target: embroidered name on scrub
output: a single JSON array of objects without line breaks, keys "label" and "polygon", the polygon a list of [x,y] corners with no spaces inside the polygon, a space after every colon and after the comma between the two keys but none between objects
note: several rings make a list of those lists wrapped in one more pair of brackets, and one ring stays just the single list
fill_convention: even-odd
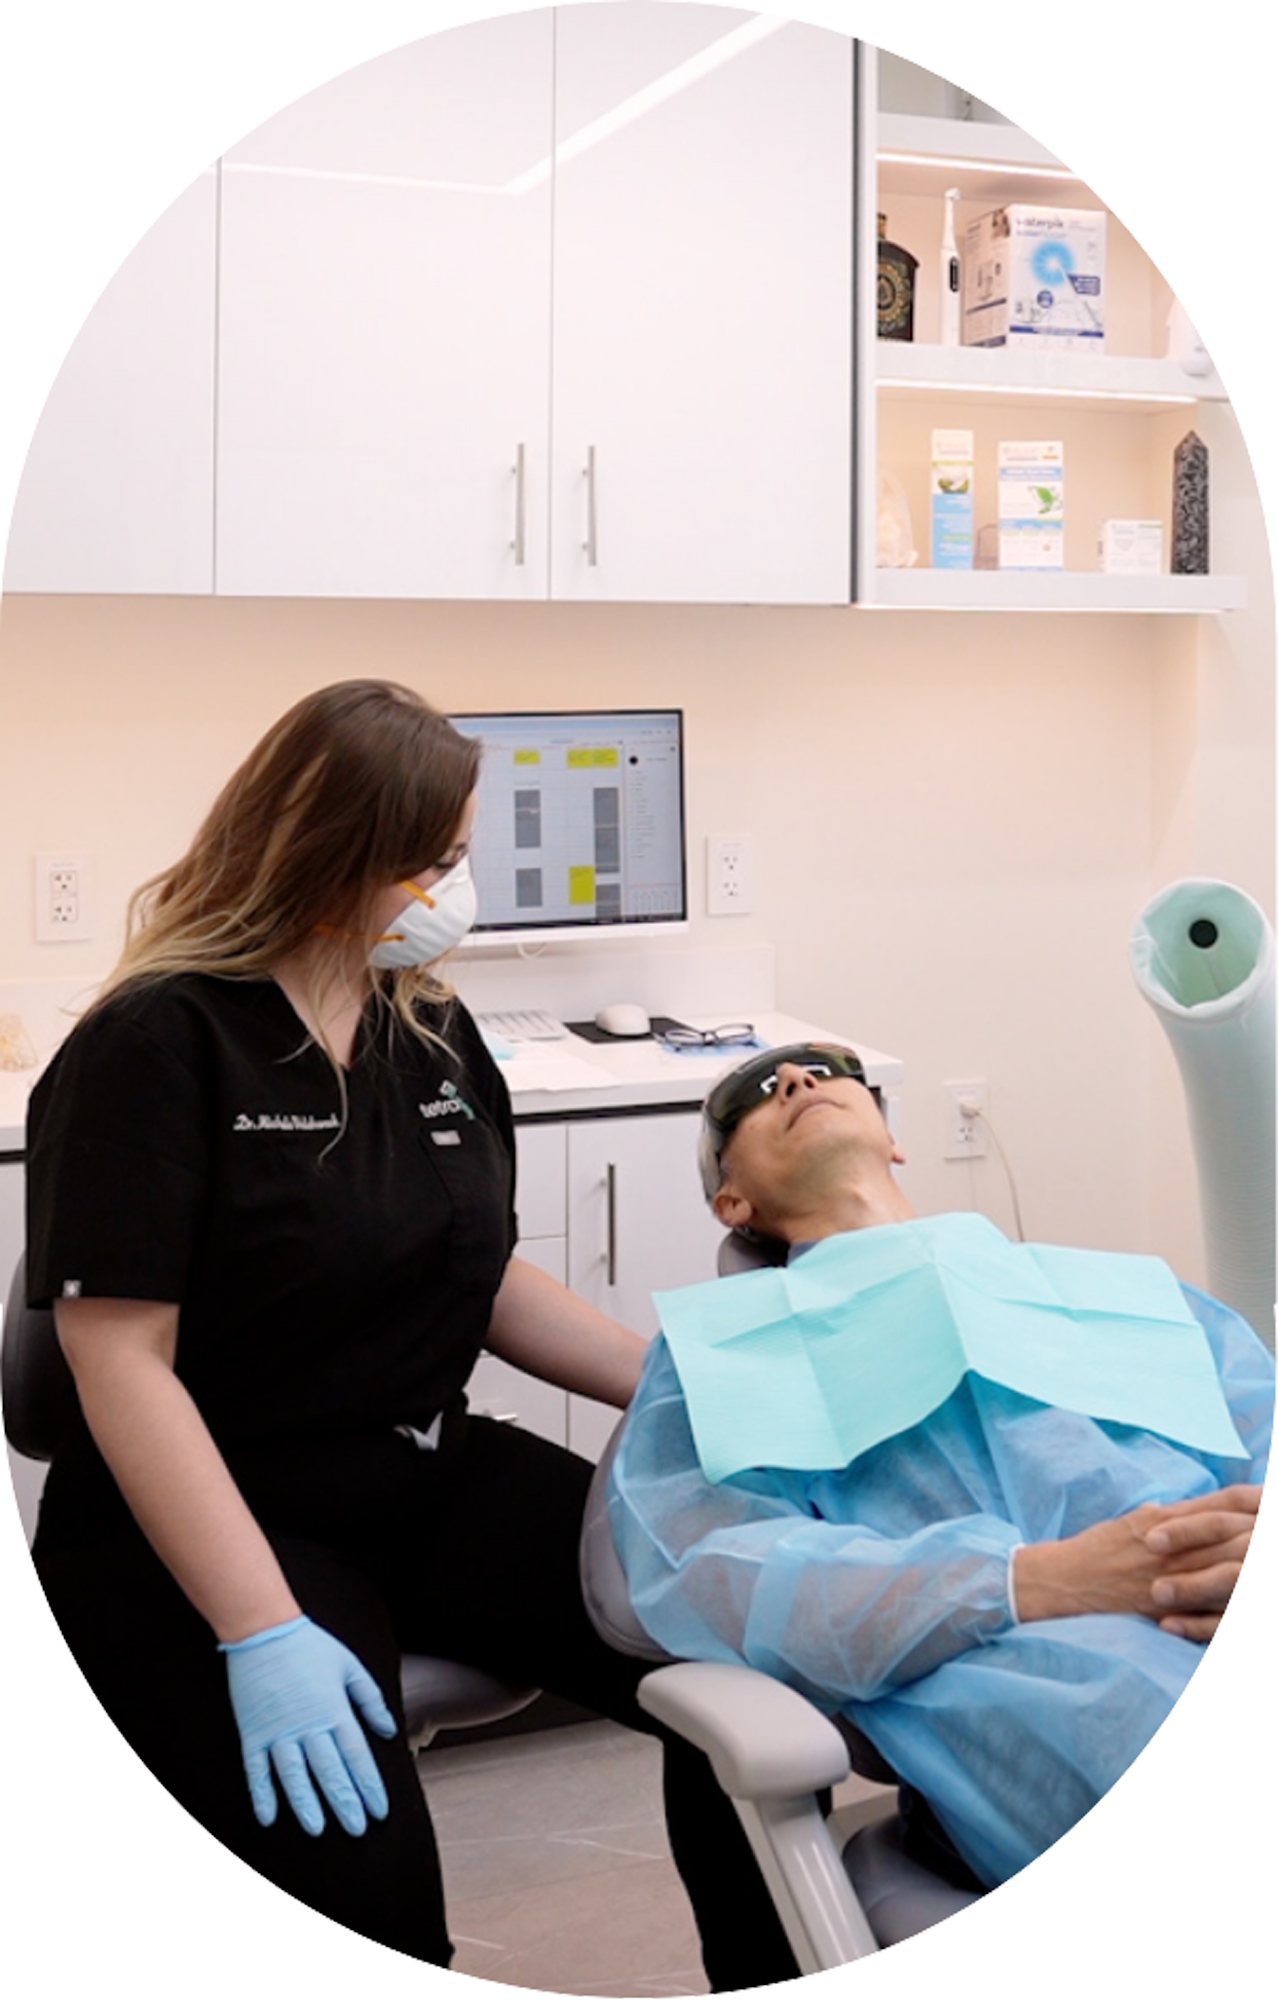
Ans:
[{"label": "embroidered name on scrub", "polygon": [[272,1131],[299,1131],[310,1132],[339,1129],[341,1120],[336,1112],[320,1117],[309,1114],[259,1112],[256,1116],[241,1112],[236,1118],[232,1130],[237,1133]]}]

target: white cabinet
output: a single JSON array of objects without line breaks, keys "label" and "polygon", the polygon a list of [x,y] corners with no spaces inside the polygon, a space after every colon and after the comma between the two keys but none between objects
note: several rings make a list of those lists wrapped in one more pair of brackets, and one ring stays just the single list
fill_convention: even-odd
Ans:
[{"label": "white cabinet", "polygon": [[502,598],[546,596],[553,14],[536,10],[432,36],[354,70],[290,107],[240,143],[224,160],[220,314],[217,592],[228,595]]},{"label": "white cabinet", "polygon": [[717,7],[643,3],[530,11],[434,36],[366,65],[294,104],[224,159],[221,253],[217,586],[219,594],[846,603],[850,587],[852,42],[839,34]]},{"label": "white cabinet", "polygon": [[[563,1124],[526,1125],[516,1129],[517,1193],[520,1238],[517,1254],[564,1284],[568,1282],[566,1185],[568,1128]],[[568,1443],[568,1398],[564,1391],[521,1372],[493,1355],[483,1354],[469,1380],[468,1395],[471,1411],[503,1421],[514,1421],[561,1446]]]},{"label": "white cabinet", "polygon": [[847,603],[850,590],[852,271],[852,41],[827,30],[716,7],[640,5],[568,6],[557,15],[552,597],[609,600]]},{"label": "white cabinet", "polygon": [[0,1161],[0,1305],[7,1298],[11,1279],[25,1242],[24,1193],[24,1166],[20,1158],[8,1157]]},{"label": "white cabinet", "polygon": [[4,574],[4,590],[27,592],[197,594],[213,590],[213,488],[217,170],[211,168],[180,196],[146,234],[104,290],[66,356],[37,425],[16,496]]},{"label": "white cabinet", "polygon": [[[571,1290],[649,1339],[659,1330],[652,1293],[714,1278],[722,1229],[706,1205],[695,1163],[699,1109],[674,1114],[584,1121],[568,1127],[568,1280]],[[569,1444],[588,1458],[597,1456],[617,1422],[617,1412],[576,1395],[569,1399]]]},{"label": "white cabinet", "polygon": [[[520,1125],[516,1127],[521,1255],[545,1269],[599,1309],[649,1338],[658,1330],[651,1293],[713,1278],[722,1230],[705,1205],[695,1164],[699,1110]],[[484,1356],[471,1380],[470,1401],[476,1412],[513,1420],[590,1458],[597,1457],[619,1418],[614,1408],[540,1384],[491,1356]]]},{"label": "white cabinet", "polygon": [[[24,1168],[20,1160],[0,1160],[0,1315],[5,1308],[14,1271],[25,1243],[24,1193]],[[9,1468],[24,1533],[29,1541],[34,1534],[39,1498],[46,1474],[45,1465],[17,1455],[8,1448]]]}]

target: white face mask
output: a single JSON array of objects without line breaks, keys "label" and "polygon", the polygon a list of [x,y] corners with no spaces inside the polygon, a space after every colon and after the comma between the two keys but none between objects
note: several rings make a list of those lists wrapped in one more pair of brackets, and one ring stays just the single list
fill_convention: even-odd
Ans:
[{"label": "white face mask", "polygon": [[368,958],[371,966],[381,969],[404,969],[431,964],[456,945],[472,929],[477,913],[477,900],[468,856],[445,874],[427,891],[410,882],[397,885],[412,897],[398,915],[391,930],[376,942]]}]

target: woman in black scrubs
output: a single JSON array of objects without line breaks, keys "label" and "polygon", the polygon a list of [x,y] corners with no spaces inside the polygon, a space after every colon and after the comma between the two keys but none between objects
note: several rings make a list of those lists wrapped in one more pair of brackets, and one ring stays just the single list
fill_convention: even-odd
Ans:
[{"label": "woman in black scrubs", "polygon": [[[480,751],[406,688],[357,680],[306,697],[270,731],[223,791],[184,859],[138,893],[122,963],[35,1088],[29,1130],[28,1278],[31,1303],[52,1304],[82,1413],[51,1466],[33,1553],[66,1641],[106,1710],[158,1779],[223,1843],[300,1900],[370,1938],[437,1965],[451,1959],[434,1836],[398,1708],[400,1652],[459,1658],[652,1733],[633,1696],[640,1669],[598,1641],[580,1603],[576,1551],[590,1466],[528,1433],[467,1415],[464,1386],[482,1345],[541,1378],[623,1408],[636,1384],[643,1343],[517,1256],[510,1100],[470,1016],[431,968],[474,921],[467,853]],[[672,1846],[698,1919],[708,1980],[721,1991],[793,1976],[795,1968],[732,1810],[698,1752],[665,1742],[666,1803]]]}]

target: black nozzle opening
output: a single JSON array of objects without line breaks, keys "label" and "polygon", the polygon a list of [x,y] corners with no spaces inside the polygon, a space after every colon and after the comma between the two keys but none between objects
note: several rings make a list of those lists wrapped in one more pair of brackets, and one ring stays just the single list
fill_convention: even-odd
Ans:
[{"label": "black nozzle opening", "polygon": [[1203,917],[1195,920],[1190,924],[1188,935],[1193,944],[1202,949],[1209,949],[1217,942],[1219,935],[1218,927],[1212,919]]}]

